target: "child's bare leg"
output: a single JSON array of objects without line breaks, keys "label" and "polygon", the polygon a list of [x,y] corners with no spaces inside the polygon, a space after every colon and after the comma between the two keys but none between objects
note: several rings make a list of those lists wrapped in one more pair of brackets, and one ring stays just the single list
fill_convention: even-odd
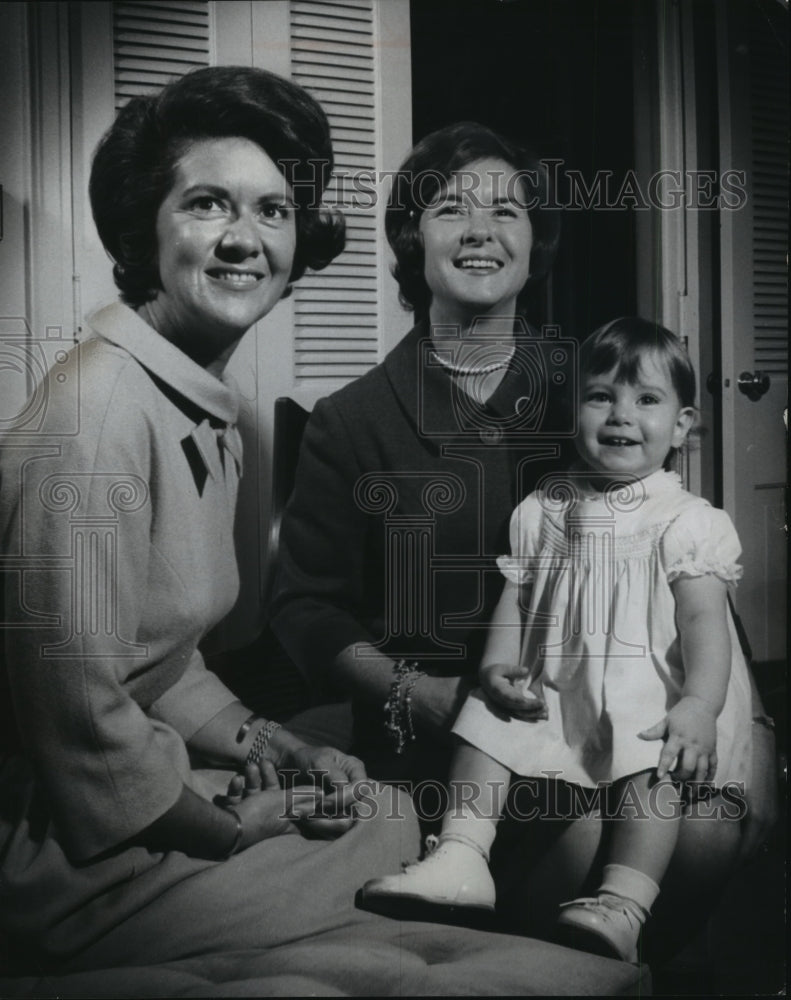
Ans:
[{"label": "child's bare leg", "polygon": [[477,748],[467,743],[460,743],[455,752],[451,766],[449,780],[449,806],[443,818],[441,836],[443,840],[458,839],[461,844],[466,838],[478,846],[487,859],[496,831],[496,826],[503,810],[511,776],[509,770]]},{"label": "child's bare leg", "polygon": [[615,796],[616,814],[612,822],[609,856],[610,863],[641,872],[655,883],[661,883],[677,844],[682,812],[679,791],[670,780],[656,781],[651,772],[642,772],[617,783],[612,790]]},{"label": "child's bare leg", "polygon": [[604,868],[602,881],[595,898],[574,901],[563,905],[559,923],[575,946],[633,961],[637,961],[637,941],[642,927],[659,892],[659,883],[664,876],[674,851],[680,830],[681,804],[678,789],[668,780],[656,783],[649,772],[642,772],[616,783],[611,790],[610,823],[612,836],[609,854],[610,862]]}]

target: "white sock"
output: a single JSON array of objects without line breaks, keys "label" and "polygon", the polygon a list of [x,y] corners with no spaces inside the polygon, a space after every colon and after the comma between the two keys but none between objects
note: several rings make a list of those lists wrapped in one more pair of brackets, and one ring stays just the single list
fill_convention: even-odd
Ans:
[{"label": "white sock", "polygon": [[440,839],[443,843],[448,842],[459,842],[479,851],[487,861],[496,835],[497,825],[495,821],[476,815],[466,807],[447,815],[443,821]]},{"label": "white sock", "polygon": [[659,894],[660,888],[654,880],[644,873],[636,869],[621,864],[609,864],[604,867],[602,884],[599,888],[598,893],[609,893],[620,896],[635,903],[643,912],[641,922],[650,914],[651,907]]}]

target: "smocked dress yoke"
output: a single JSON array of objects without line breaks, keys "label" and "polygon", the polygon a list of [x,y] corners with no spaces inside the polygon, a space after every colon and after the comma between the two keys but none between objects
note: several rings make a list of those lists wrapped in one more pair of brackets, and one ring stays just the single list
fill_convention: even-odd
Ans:
[{"label": "smocked dress yoke", "polygon": [[[660,471],[617,490],[597,493],[578,472],[559,475],[519,504],[511,521],[511,555],[497,560],[506,578],[519,586],[524,611],[520,662],[530,670],[527,685],[548,707],[548,719],[530,722],[510,717],[489,703],[479,689],[468,696],[453,731],[521,776],[547,776],[590,787],[656,767],[662,743],[638,739],[638,733],[658,723],[681,696],[685,676],[675,619],[676,607],[671,585],[677,578],[713,574],[732,586],[740,576],[738,537],[727,514],[685,491],[677,474]],[[746,665],[730,613],[731,666],[726,702],[717,722],[717,784],[747,781],[750,763],[750,688]]]}]

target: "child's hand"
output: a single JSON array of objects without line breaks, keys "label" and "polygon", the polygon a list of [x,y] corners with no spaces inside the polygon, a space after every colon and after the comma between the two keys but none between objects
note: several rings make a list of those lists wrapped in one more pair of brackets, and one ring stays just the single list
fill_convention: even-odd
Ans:
[{"label": "child's hand", "polygon": [[531,721],[547,718],[546,703],[525,690],[525,682],[530,673],[528,669],[518,665],[499,663],[492,663],[481,667],[479,671],[479,680],[484,691],[498,707],[504,709],[514,716]]},{"label": "child's hand", "polygon": [[638,737],[645,740],[665,739],[665,745],[660,755],[657,770],[657,778],[661,779],[670,772],[676,762],[672,775],[676,780],[702,782],[713,781],[717,767],[716,744],[716,729],[717,713],[711,704],[700,698],[686,695],[670,710],[665,718],[650,728],[638,733]]}]

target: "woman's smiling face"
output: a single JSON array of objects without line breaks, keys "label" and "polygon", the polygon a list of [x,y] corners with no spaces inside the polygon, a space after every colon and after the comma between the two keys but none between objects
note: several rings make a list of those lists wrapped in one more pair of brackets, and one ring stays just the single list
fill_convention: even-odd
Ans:
[{"label": "woman's smiling face", "polygon": [[533,238],[523,185],[515,168],[500,158],[487,158],[470,164],[453,176],[421,214],[419,229],[423,240],[426,282],[432,294],[430,313],[432,323],[466,325],[475,317],[513,316],[517,298],[528,279]]},{"label": "woman's smiling face", "polygon": [[286,288],[292,267],[296,243],[294,210],[289,185],[277,166],[259,146],[242,137],[197,140],[186,149],[176,166],[174,186],[161,204],[157,218],[158,264],[162,288],[143,308],[145,317],[163,335],[200,364],[207,365],[230,352],[242,335],[277,303]]}]

